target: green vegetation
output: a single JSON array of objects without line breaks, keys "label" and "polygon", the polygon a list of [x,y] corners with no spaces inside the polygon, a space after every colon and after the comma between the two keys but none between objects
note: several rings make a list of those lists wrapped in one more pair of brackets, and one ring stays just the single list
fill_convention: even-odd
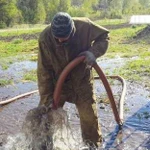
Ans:
[{"label": "green vegetation", "polygon": [[[21,38],[17,36],[16,35],[16,40],[15,38],[11,41],[7,42],[7,39],[5,43],[5,41],[0,41],[0,65],[4,71],[5,70],[10,66],[8,65],[12,64],[14,62],[18,61],[29,60],[36,61],[37,59],[37,54],[38,44],[36,39],[30,40],[24,40]],[[8,36],[6,39],[9,38]],[[29,32],[30,34],[30,31]]]},{"label": "green vegetation", "polygon": [[0,86],[7,86],[5,85],[13,84],[13,81],[12,80],[8,80],[0,79]]},{"label": "green vegetation", "polygon": [[126,79],[131,80],[136,80],[136,81],[144,83],[146,86],[150,86],[150,83],[148,82],[150,73],[150,66],[149,68],[150,60],[150,54],[147,58],[147,59],[138,58],[137,60],[133,60],[128,62],[126,65],[119,69],[117,69],[115,70],[115,74],[118,74],[125,77]]},{"label": "green vegetation", "polygon": [[[118,56],[124,58],[128,58],[128,62],[121,68],[120,69],[116,68],[117,69],[113,72],[116,74],[118,74],[126,78],[127,79],[145,82],[143,80],[147,80],[149,78],[150,70],[149,63],[150,65],[150,55],[149,42],[147,38],[134,39],[133,37],[135,37],[138,32],[145,28],[145,26],[141,25],[143,26],[138,26],[133,28],[132,26],[125,27],[117,29],[112,29],[110,32],[110,44],[107,54],[106,52],[106,57],[114,57]],[[150,82],[149,84],[147,81],[145,81],[146,86],[150,86]],[[150,34],[150,33],[146,33],[149,34]]]},{"label": "green vegetation", "polygon": [[39,29],[35,28],[33,29],[31,28],[27,28],[29,29],[13,29],[8,32],[6,31],[7,32],[3,31],[5,32],[0,32],[0,37],[14,36],[25,35],[26,36],[30,34],[30,35],[41,32],[41,30],[44,28],[37,28]]},{"label": "green vegetation", "polygon": [[144,26],[140,26],[136,28],[132,28],[130,25],[130,27],[126,27],[122,29],[118,29],[112,30],[110,32],[110,43],[108,55],[114,56],[118,55],[122,57],[132,57],[142,55],[144,55],[147,50],[148,52],[149,44],[144,42],[143,40],[139,41],[134,40],[133,37],[136,35],[137,31],[138,31],[144,28]]},{"label": "green vegetation", "polygon": [[34,50],[37,46],[37,40],[30,40],[26,41],[21,39],[16,39],[10,42],[8,42],[0,41],[0,50],[1,52],[0,59],[6,57],[10,56],[14,56],[19,55],[20,52],[23,55],[25,55],[29,53],[30,53],[30,54],[34,52]]},{"label": "green vegetation", "polygon": [[124,24],[126,23],[127,25],[127,20],[125,19],[108,19],[106,18],[101,20],[97,20],[94,22],[103,26],[108,26],[113,25],[111,26],[115,25],[119,25]]},{"label": "green vegetation", "polygon": [[2,68],[2,70],[6,70],[10,67],[8,66],[13,63],[12,60],[8,59],[10,60],[2,59],[1,58],[0,64]]},{"label": "green vegetation", "polygon": [[24,75],[23,80],[28,81],[37,81],[37,79],[36,70],[33,70],[29,71]]}]

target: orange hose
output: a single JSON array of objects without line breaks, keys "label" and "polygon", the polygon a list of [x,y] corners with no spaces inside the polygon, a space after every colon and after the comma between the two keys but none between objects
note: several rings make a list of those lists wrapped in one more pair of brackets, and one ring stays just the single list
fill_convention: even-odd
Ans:
[{"label": "orange hose", "polygon": [[62,72],[56,84],[56,86],[54,92],[53,98],[54,100],[54,104],[55,106],[53,107],[57,107],[60,99],[62,87],[65,80],[70,71],[76,66],[82,62],[85,58],[85,56],[80,56],[82,57],[78,57],[76,58],[68,64]]},{"label": "orange hose", "polygon": [[[76,58],[68,64],[62,72],[58,80],[55,88],[53,97],[54,99],[54,106],[57,107],[58,107],[58,105],[60,98],[61,94],[62,86],[67,76],[72,69],[79,64],[85,59],[85,56],[81,56]],[[94,70],[95,69],[103,83],[107,92],[108,96],[110,100],[111,105],[114,115],[116,122],[120,125],[124,124],[123,123],[122,120],[121,120],[118,112],[117,109],[114,98],[112,92],[112,91],[106,78],[104,74],[100,68],[97,64],[97,63],[93,65]]]},{"label": "orange hose", "polygon": [[95,69],[99,76],[101,80],[102,81],[108,95],[110,102],[114,115],[116,122],[120,125],[124,124],[123,123],[121,119],[120,118],[116,105],[113,94],[112,95],[112,91],[110,87],[107,79],[105,75],[101,69],[98,65],[97,63],[93,65],[94,70]]}]

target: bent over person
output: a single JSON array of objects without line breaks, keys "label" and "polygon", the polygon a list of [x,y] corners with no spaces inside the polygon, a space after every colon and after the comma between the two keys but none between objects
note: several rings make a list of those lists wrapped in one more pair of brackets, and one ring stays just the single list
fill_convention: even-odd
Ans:
[{"label": "bent over person", "polygon": [[63,86],[60,100],[59,107],[63,107],[65,101],[67,101],[75,104],[79,112],[80,120],[82,135],[84,142],[90,143],[94,143],[98,147],[102,141],[101,130],[98,121],[96,103],[93,92],[93,84],[92,71],[87,65],[92,65],[96,62],[96,58],[102,56],[106,51],[108,47],[108,30],[94,23],[87,18],[73,18],[68,14],[64,12],[58,12],[54,17],[51,23],[41,34],[39,40],[38,66],[37,73],[38,71],[38,85],[40,96],[40,105],[50,106],[53,102],[53,94],[57,80],[58,80],[59,76],[63,70],[71,61],[77,57],[81,56],[85,56],[85,61],[81,63],[72,70],[67,77]]}]

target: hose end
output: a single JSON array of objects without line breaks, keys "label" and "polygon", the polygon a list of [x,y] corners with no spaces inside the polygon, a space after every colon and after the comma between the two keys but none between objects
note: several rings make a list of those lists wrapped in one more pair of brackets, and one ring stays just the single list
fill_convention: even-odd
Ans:
[{"label": "hose end", "polygon": [[123,126],[123,121],[121,120],[119,124],[119,130],[122,130]]},{"label": "hose end", "polygon": [[54,110],[55,110],[59,107],[58,106],[55,102],[56,101],[53,101],[52,108]]}]

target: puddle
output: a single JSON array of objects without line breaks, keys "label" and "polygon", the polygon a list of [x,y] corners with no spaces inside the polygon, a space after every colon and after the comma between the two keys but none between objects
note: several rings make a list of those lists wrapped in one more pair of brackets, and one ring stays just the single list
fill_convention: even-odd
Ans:
[{"label": "puddle", "polygon": [[[101,124],[104,141],[100,150],[110,150],[149,150],[150,148],[150,90],[146,89],[141,85],[137,84],[138,83],[127,82],[127,93],[125,101],[124,110],[124,123],[122,131],[118,132],[118,127],[114,119],[111,108],[110,108],[109,104],[104,104],[102,108],[102,103],[98,103],[98,110],[100,124]],[[28,111],[33,108],[37,107],[39,100],[39,94],[34,94],[29,96],[22,99],[16,101],[4,107],[0,108],[0,150],[2,149],[2,146],[6,141],[7,136],[16,134],[20,132],[24,119]],[[25,93],[29,91],[37,89],[37,84],[33,82],[34,83],[25,83],[18,83],[12,86],[2,87],[0,89],[0,101],[14,96],[20,94]],[[74,130],[75,131],[79,130],[80,126],[79,120],[78,113],[74,105],[66,102],[64,108],[67,112],[69,121]],[[11,67],[8,72],[0,71],[0,75],[1,73],[11,73],[12,70],[12,76],[17,79],[16,71],[23,72],[23,70],[36,68],[36,64],[32,64],[23,62],[19,67],[14,64]],[[108,68],[112,65],[112,70],[121,65],[117,61],[126,62],[119,58],[109,60],[103,60],[99,62],[100,65],[103,69]],[[99,81],[95,81],[95,93],[100,93],[100,97],[104,92],[105,91],[102,87]],[[121,88],[116,86],[112,93],[117,93]],[[13,67],[17,69],[13,71]],[[25,69],[19,69],[23,67]]]},{"label": "puddle", "polygon": [[34,91],[32,90],[37,90],[37,83],[33,82],[26,82],[22,83],[18,83],[13,85],[9,85],[4,87],[0,87],[0,101],[5,100],[9,98],[11,98],[18,95],[23,94],[27,92]]},{"label": "puddle", "polygon": [[109,74],[113,74],[111,73],[117,68],[119,68],[123,66],[128,60],[127,58],[122,58],[118,56],[114,57],[116,58],[108,59],[104,59],[106,58],[99,59],[98,63],[100,67],[106,71],[107,70],[109,70]]},{"label": "puddle", "polygon": [[113,71],[117,69],[118,69],[124,65],[128,62],[131,61],[136,60],[140,57],[136,56],[129,58],[122,58],[118,55],[117,54],[115,58],[107,58],[103,57],[99,59],[98,58],[98,63],[101,68],[102,68],[104,72],[106,71],[110,74],[108,75],[112,75]]},{"label": "puddle", "polygon": [[16,62],[10,65],[8,69],[4,70],[0,67],[0,78],[2,79],[13,80],[16,84],[16,82],[20,82],[20,81],[22,78],[25,72],[32,71],[30,70],[36,69],[37,65],[37,63],[33,61],[23,61],[21,62]]}]

